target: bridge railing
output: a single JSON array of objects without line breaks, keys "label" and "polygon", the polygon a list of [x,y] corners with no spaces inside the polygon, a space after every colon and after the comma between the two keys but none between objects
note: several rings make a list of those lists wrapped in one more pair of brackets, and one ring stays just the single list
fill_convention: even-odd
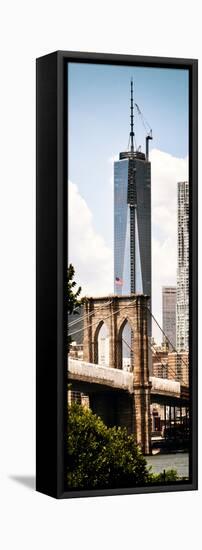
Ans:
[{"label": "bridge railing", "polygon": [[[78,379],[95,383],[107,385],[119,389],[128,390],[131,394],[133,391],[133,373],[119,369],[112,368],[101,365],[85,362],[81,360],[75,359],[68,357],[68,373]],[[154,393],[171,395],[175,395],[176,397],[180,397],[181,391],[181,386],[180,382],[172,380],[159,378],[150,376],[150,381],[152,384],[151,391]]]},{"label": "bridge railing", "polygon": [[157,393],[161,393],[164,394],[166,393],[178,396],[180,396],[181,391],[181,387],[180,382],[173,380],[160,378],[154,377],[150,377],[150,381],[152,382],[152,391],[157,391]]},{"label": "bridge railing", "polygon": [[68,361],[68,370],[69,374],[75,377],[82,378],[88,380],[93,379],[93,382],[96,383],[105,384],[115,388],[128,390],[131,394],[133,391],[133,374],[126,371],[111,368],[100,365],[95,364],[69,358]]}]

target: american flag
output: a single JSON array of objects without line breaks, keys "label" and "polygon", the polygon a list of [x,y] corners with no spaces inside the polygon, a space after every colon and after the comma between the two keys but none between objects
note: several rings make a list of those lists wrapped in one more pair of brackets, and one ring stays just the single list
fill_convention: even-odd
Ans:
[{"label": "american flag", "polygon": [[121,278],[117,277],[115,279],[115,284],[118,286],[122,286],[123,284],[123,280]]}]

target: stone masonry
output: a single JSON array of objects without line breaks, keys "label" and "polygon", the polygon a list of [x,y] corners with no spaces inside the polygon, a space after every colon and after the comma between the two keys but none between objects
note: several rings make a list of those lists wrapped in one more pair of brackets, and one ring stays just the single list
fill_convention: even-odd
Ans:
[{"label": "stone masonry", "polygon": [[[98,363],[98,337],[101,326],[105,323],[109,333],[109,368],[122,369],[122,333],[127,320],[132,330],[132,352],[133,362],[132,366],[133,380],[132,411],[132,422],[129,432],[134,434],[137,443],[141,448],[144,454],[149,454],[150,450],[150,396],[151,384],[149,380],[148,351],[147,320],[148,316],[147,307],[149,297],[144,295],[132,295],[128,296],[118,296],[94,298],[87,298],[84,305],[84,329],[83,352],[83,360],[89,363]],[[118,408],[119,425],[124,425],[124,419],[128,416],[125,409],[129,406],[121,399]],[[131,404],[131,394],[129,397]]]}]

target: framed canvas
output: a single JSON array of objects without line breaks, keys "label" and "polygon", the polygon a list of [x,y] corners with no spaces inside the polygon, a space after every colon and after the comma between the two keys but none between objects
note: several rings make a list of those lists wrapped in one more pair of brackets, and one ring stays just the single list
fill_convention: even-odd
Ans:
[{"label": "framed canvas", "polygon": [[36,489],[57,498],[187,490],[197,489],[197,226],[197,127],[198,107],[197,60],[58,51],[37,59],[37,354],[36,379]]}]

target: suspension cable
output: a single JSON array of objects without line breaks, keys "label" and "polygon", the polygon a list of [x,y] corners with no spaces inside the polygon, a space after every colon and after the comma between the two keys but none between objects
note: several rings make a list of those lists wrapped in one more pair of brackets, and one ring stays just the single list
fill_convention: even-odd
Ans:
[{"label": "suspension cable", "polygon": [[[100,321],[104,321],[103,322],[110,317],[114,316],[115,315],[121,311],[123,311],[125,309],[133,308],[133,305],[129,306],[122,306],[121,308],[119,307],[116,311],[111,313],[106,317],[100,320]],[[68,336],[71,336],[75,334],[83,331],[87,329],[96,325],[97,325],[97,322],[96,322],[77,330],[72,333],[68,334]],[[132,302],[135,303],[136,303],[136,299]]]},{"label": "suspension cable", "polygon": [[[166,334],[163,330],[151,311],[148,307],[142,304],[143,308],[147,309],[147,310],[152,318],[155,322],[162,333],[165,337],[167,341],[171,346],[174,352],[178,354],[177,350],[176,349],[171,342]],[[133,308],[133,305],[129,306],[124,306],[120,308],[120,307],[114,312],[110,313],[109,315],[102,319],[103,322],[107,319],[115,315],[124,309]],[[97,325],[97,322],[87,325],[88,326],[77,330],[67,335],[69,336],[73,336],[73,335],[88,329],[89,328],[94,326]],[[187,370],[188,364],[184,361],[182,357],[181,356],[181,360],[184,364]],[[133,350],[125,340],[126,345],[129,347],[133,354]],[[104,307],[109,304],[109,303],[104,305],[102,306]],[[89,316],[95,313],[93,311]],[[135,303],[137,299],[135,299],[133,303]],[[156,351],[155,349],[156,353],[159,353]],[[109,302],[112,303],[112,302],[113,301]],[[98,308],[101,309],[101,308],[102,307]],[[85,317],[84,315],[83,318]]]},{"label": "suspension cable", "polygon": [[[168,367],[168,364],[164,364],[161,359],[160,362],[159,360],[161,366],[163,367],[167,367],[169,368],[169,372],[171,372],[171,375],[172,373],[175,378],[177,376],[176,373],[172,367]],[[153,354],[154,350],[155,351],[155,355],[160,355],[160,353],[158,351],[152,349],[152,343],[150,347],[150,348]]]},{"label": "suspension cable", "polygon": [[[134,353],[130,345],[126,342],[124,338],[122,337],[123,342],[125,343],[130,350],[132,355],[134,354]],[[175,374],[174,368],[173,370],[170,366],[170,369],[169,369],[172,375],[173,374],[175,378],[176,376],[176,372]],[[151,347],[150,348],[150,349],[153,353],[152,346],[151,348],[152,344],[149,346],[149,344],[148,342],[148,347]],[[163,366],[165,366],[162,362],[161,360],[160,364],[161,362],[161,366],[165,367]],[[156,353],[158,353],[157,351]]]},{"label": "suspension cable", "polygon": [[[80,321],[84,319],[85,315],[84,315],[74,320],[69,323],[68,322],[68,327],[72,326],[76,324]],[[111,301],[108,302],[104,305],[98,307],[97,310],[98,310],[102,309],[108,305],[109,305],[113,302]],[[94,311],[93,311],[87,316],[92,316],[94,313]]]},{"label": "suspension cable", "polygon": [[[158,327],[161,331],[162,333],[165,337],[167,341],[171,346],[174,352],[178,354],[177,350],[176,349],[173,345],[172,343],[166,334],[163,330],[158,322],[151,311],[147,306],[142,305],[142,307],[146,308],[150,314],[153,319],[156,323]],[[187,368],[187,363],[182,359],[184,358],[181,358],[182,361]]]}]

